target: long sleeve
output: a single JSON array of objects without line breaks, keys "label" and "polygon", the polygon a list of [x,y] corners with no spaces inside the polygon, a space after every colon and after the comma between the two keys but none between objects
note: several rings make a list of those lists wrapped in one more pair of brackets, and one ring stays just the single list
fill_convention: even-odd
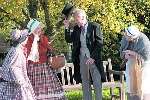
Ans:
[{"label": "long sleeve", "polygon": [[124,53],[123,52],[125,49],[127,43],[125,42],[127,42],[124,37],[123,37],[121,41],[120,42],[120,50],[119,48],[120,54],[120,56],[123,60],[124,56]]},{"label": "long sleeve", "polygon": [[39,55],[38,46],[39,36],[37,35],[35,35],[34,38],[31,49],[30,53],[28,57],[28,60],[30,60],[34,62],[38,62],[39,60]]},{"label": "long sleeve", "polygon": [[143,38],[139,38],[138,43],[138,45],[136,47],[136,51],[142,59],[146,60],[150,59],[150,42],[148,38],[144,35],[141,37]]},{"label": "long sleeve", "polygon": [[96,24],[95,27],[94,31],[95,29],[95,31],[93,35],[94,35],[95,43],[94,44],[94,48],[91,54],[92,59],[93,58],[97,58],[96,55],[102,51],[103,41],[103,34],[101,30],[101,28],[99,24]]},{"label": "long sleeve", "polygon": [[67,43],[71,43],[72,41],[70,29],[65,29],[65,39]]}]

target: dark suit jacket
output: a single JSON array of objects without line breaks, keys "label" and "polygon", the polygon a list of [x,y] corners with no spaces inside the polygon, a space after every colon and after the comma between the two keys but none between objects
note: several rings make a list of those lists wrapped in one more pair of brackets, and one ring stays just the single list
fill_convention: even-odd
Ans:
[{"label": "dark suit jacket", "polygon": [[[86,40],[87,46],[90,52],[90,57],[94,59],[95,61],[95,63],[101,75],[102,81],[105,81],[106,79],[103,66],[102,65],[102,61],[101,63],[102,58],[101,51],[102,51],[103,39],[103,35],[101,31],[100,25],[96,23],[90,22],[88,22],[87,32],[86,36]],[[80,61],[79,60],[80,49],[81,45],[80,40],[81,29],[80,27],[76,25],[73,30],[74,31],[70,33],[70,32],[69,28],[68,31],[66,28],[65,33],[65,38],[66,42],[71,43],[73,44],[72,49],[72,60],[75,65],[79,65],[78,66],[75,66],[75,71],[74,73],[78,75],[79,75],[80,72],[78,71],[80,70],[79,66]]]}]

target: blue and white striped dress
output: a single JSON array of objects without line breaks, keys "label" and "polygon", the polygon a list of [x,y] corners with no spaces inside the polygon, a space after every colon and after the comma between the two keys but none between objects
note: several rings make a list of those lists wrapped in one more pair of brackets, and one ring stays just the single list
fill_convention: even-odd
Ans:
[{"label": "blue and white striped dress", "polygon": [[35,97],[33,89],[31,84],[28,78],[27,73],[26,66],[27,62],[25,53],[26,53],[25,47],[21,44],[17,44],[19,45],[17,47],[13,47],[11,48],[6,56],[2,65],[1,73],[1,77],[7,82],[1,82],[0,85],[0,100],[35,100]]}]

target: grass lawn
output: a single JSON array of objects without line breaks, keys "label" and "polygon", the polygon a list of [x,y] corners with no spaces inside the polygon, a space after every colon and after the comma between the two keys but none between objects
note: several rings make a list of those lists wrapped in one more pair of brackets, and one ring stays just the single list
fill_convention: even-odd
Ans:
[{"label": "grass lawn", "polygon": [[[65,94],[68,99],[69,100],[82,100],[82,97],[83,95],[81,90],[76,90],[78,91],[70,91],[65,93]],[[109,89],[103,89],[103,100],[110,100],[110,96]],[[115,89],[114,92],[118,97],[120,95],[117,93],[119,93],[118,89]],[[94,91],[92,94],[94,98]],[[118,99],[120,98],[116,99],[116,100],[120,100]]]}]

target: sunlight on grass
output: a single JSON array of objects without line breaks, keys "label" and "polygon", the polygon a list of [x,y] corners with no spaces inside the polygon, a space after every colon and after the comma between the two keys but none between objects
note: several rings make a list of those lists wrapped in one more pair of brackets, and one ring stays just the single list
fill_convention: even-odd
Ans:
[{"label": "sunlight on grass", "polygon": [[[65,93],[65,94],[68,99],[69,100],[82,100],[82,97],[83,95],[81,90],[76,90],[78,91],[70,91]],[[110,90],[108,89],[103,89],[103,100],[110,100],[110,92],[109,94]],[[116,94],[118,97],[119,93],[118,89],[114,89],[115,96]],[[94,98],[94,90],[92,93],[92,94]]]}]

